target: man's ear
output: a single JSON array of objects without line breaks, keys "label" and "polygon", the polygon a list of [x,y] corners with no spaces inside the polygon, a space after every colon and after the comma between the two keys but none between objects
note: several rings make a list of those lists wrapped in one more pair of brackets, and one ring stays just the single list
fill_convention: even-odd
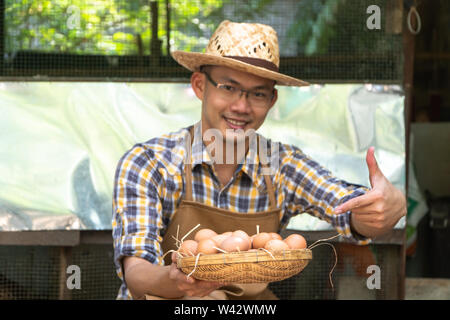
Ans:
[{"label": "man's ear", "polygon": [[269,110],[273,107],[277,100],[278,96],[278,92],[276,88],[274,88],[273,97],[273,98],[270,105]]},{"label": "man's ear", "polygon": [[203,73],[199,72],[194,72],[191,76],[191,86],[194,92],[199,99],[203,101],[204,94],[205,88],[205,76]]}]

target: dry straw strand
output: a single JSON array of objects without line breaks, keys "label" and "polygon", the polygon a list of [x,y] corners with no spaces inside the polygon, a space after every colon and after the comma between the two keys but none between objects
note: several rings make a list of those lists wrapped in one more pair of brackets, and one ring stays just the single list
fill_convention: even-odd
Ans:
[{"label": "dry straw strand", "polygon": [[313,249],[316,245],[317,243],[325,241],[331,240],[340,236],[342,235],[340,234],[338,234],[329,238],[324,239],[320,239],[315,242],[309,246],[308,245],[308,249]]},{"label": "dry straw strand", "polygon": [[220,248],[214,246],[213,248],[223,253],[228,253],[228,252]]},{"label": "dry straw strand", "polygon": [[329,278],[332,289],[334,290],[334,286],[332,280],[332,274],[337,264],[337,253],[335,248],[332,244],[328,243],[321,243],[315,246],[323,245],[327,245],[331,246],[334,252],[335,256],[335,263],[332,268],[329,274]]},{"label": "dry straw strand", "polygon": [[268,253],[275,261],[276,259],[271,252],[264,248],[259,248],[258,251],[259,249],[264,251]]},{"label": "dry straw strand", "polygon": [[177,238],[172,235],[172,237],[175,241],[175,244],[178,249],[181,245],[181,241]]},{"label": "dry straw strand", "polygon": [[172,252],[176,252],[179,258],[180,256],[181,258],[183,257],[178,251],[174,250],[170,250],[166,252],[162,257],[163,260],[166,256],[168,254]]},{"label": "dry straw strand", "polygon": [[185,238],[197,228],[201,225],[199,224],[193,228],[185,234],[183,238],[182,237],[181,242],[183,242]]},{"label": "dry straw strand", "polygon": [[187,276],[188,279],[196,270],[198,262],[199,256],[200,258],[201,253],[198,253],[196,257],[195,264],[193,269]]},{"label": "dry straw strand", "polygon": [[[337,254],[335,247],[332,244],[324,242],[322,241],[326,241],[334,239],[342,235],[338,234],[334,236],[326,239],[320,239],[318,240],[308,247],[308,249],[312,250],[314,248],[321,245],[326,245],[331,246],[334,252],[335,256],[335,263],[332,268],[329,274],[329,278],[332,289],[334,290],[334,286],[332,280],[332,274],[337,264],[337,259],[338,261]],[[323,243],[318,243],[321,242]]]},{"label": "dry straw strand", "polygon": [[[163,260],[167,254],[172,252],[176,252],[179,258],[183,258],[183,255],[178,251],[185,238],[194,230],[200,226],[200,224],[199,224],[192,229],[180,240],[178,239],[179,235],[179,230],[180,226],[178,224],[177,229],[177,233],[175,238],[172,234],[172,238],[174,238],[176,242],[176,244],[177,250],[170,250],[165,253],[162,257]],[[188,250],[191,255],[194,256],[194,254],[189,250]]]}]

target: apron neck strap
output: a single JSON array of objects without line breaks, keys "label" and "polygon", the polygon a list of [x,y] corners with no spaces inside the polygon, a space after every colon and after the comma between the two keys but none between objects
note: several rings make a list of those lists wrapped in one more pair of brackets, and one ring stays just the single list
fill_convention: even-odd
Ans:
[{"label": "apron neck strap", "polygon": [[192,190],[192,166],[191,162],[192,158],[192,145],[194,138],[194,126],[193,126],[189,129],[191,139],[190,143],[187,143],[188,146],[187,151],[187,163],[185,163],[184,170],[185,181],[186,187],[185,200],[189,201],[193,201]]},{"label": "apron neck strap", "polygon": [[270,208],[273,210],[277,209],[275,195],[274,190],[271,179],[269,175],[263,175],[264,177],[267,188],[267,190],[269,197]]},{"label": "apron neck strap", "polygon": [[[192,126],[189,131],[190,131],[191,142],[188,145],[187,155],[188,163],[185,163],[184,172],[186,187],[185,200],[189,201],[193,201],[192,190],[192,168],[191,159],[192,145],[194,138],[194,126]],[[264,177],[269,197],[270,208],[273,210],[277,209],[274,189],[269,175],[263,175]],[[259,153],[259,138],[257,147]],[[267,165],[260,164],[265,167],[267,167]]]}]

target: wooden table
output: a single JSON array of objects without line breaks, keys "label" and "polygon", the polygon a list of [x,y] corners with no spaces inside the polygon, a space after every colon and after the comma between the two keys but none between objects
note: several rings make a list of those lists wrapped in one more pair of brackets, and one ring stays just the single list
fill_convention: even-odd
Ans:
[{"label": "wooden table", "polygon": [[444,278],[406,278],[405,284],[406,288],[406,292],[405,299],[408,300],[450,300],[450,279]]}]

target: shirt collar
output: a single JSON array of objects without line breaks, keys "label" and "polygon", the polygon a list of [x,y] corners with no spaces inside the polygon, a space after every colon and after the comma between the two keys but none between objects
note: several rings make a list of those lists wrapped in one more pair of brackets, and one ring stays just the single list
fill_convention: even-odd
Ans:
[{"label": "shirt collar", "polygon": [[264,178],[262,174],[261,175],[261,170],[260,157],[258,153],[257,142],[260,140],[262,144],[266,140],[259,135],[255,133],[255,138],[250,140],[250,145],[243,164],[242,165],[241,169],[252,181],[256,185],[260,191],[265,191],[264,182]]},{"label": "shirt collar", "polygon": [[[259,140],[262,146],[267,146],[267,140],[256,132],[254,139],[251,139],[249,149],[246,155],[243,163],[239,165],[237,170],[241,171],[247,175],[259,189],[265,189],[264,178],[261,171],[260,158],[258,152],[257,143]],[[191,158],[192,168],[200,164],[205,163],[212,166],[214,162],[202,139],[202,125],[201,120],[194,124],[194,136],[192,144],[192,151]],[[267,148],[262,150],[267,153]]]},{"label": "shirt collar", "polygon": [[192,145],[192,153],[191,158],[192,168],[199,164],[206,163],[212,166],[213,162],[212,158],[205,146],[202,137],[202,130],[201,121],[194,124],[194,137]]}]

